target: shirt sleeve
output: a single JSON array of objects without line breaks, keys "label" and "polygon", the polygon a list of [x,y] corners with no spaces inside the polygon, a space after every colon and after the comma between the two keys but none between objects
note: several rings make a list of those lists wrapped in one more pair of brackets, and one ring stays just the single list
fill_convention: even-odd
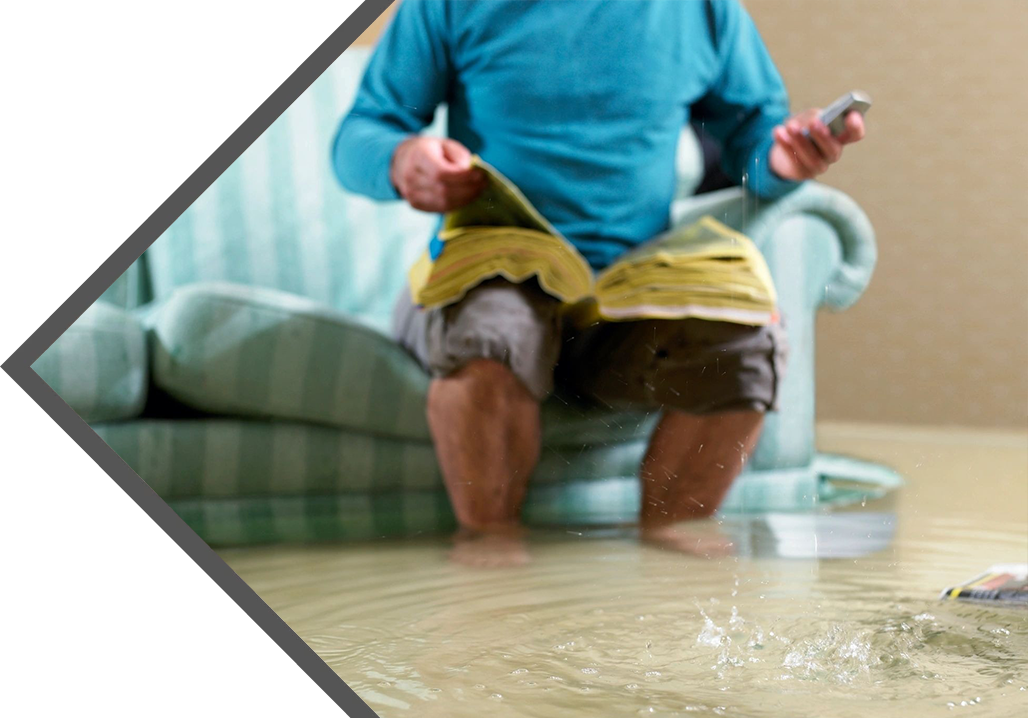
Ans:
[{"label": "shirt sleeve", "polygon": [[339,127],[332,148],[333,167],[340,182],[347,190],[381,200],[398,199],[398,194],[390,179],[390,165],[395,146],[431,123],[438,105],[445,101],[452,74],[447,27],[448,9],[444,0],[403,0],[372,54],[353,106]]},{"label": "shirt sleeve", "polygon": [[777,198],[796,188],[801,183],[780,178],[769,167],[769,155],[773,142],[773,128],[789,117],[789,99],[784,83],[767,50],[750,16],[736,0],[709,0],[710,23],[720,65],[720,70],[707,94],[693,107],[693,118],[722,143],[724,169],[732,179],[747,186],[750,192],[764,198]]}]

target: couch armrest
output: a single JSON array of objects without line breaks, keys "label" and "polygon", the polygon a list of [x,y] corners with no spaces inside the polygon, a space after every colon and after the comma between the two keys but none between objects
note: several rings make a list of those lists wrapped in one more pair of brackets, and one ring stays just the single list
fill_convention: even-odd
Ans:
[{"label": "couch armrest", "polygon": [[766,417],[761,440],[750,461],[750,468],[774,470],[809,467],[815,456],[815,312],[821,306],[842,310],[855,302],[868,285],[876,260],[876,246],[870,222],[854,201],[841,192],[811,181],[777,201],[761,202],[736,187],[676,202],[672,208],[672,222],[677,225],[687,224],[707,214],[748,235],[764,253],[774,278],[789,344],[789,359],[779,390],[779,411]]},{"label": "couch armrest", "polygon": [[836,310],[844,309],[856,302],[868,285],[877,259],[877,251],[874,232],[868,217],[853,200],[842,192],[816,182],[808,182],[791,193],[775,201],[760,201],[736,187],[677,201],[672,205],[672,224],[677,226],[695,221],[704,215],[709,215],[746,234],[766,253],[772,250],[767,244],[776,231],[785,221],[798,216],[806,216],[822,221],[831,227],[839,243],[839,257],[829,269],[822,291],[818,292],[818,304]]},{"label": "couch armrest", "polygon": [[138,319],[127,310],[99,300],[86,310],[32,365],[33,370],[77,413],[88,422],[113,421],[135,418],[141,414],[146,401],[149,381],[148,349],[145,331]]},{"label": "couch armrest", "polygon": [[97,300],[125,309],[135,309],[152,300],[150,289],[146,252],[128,267]]}]

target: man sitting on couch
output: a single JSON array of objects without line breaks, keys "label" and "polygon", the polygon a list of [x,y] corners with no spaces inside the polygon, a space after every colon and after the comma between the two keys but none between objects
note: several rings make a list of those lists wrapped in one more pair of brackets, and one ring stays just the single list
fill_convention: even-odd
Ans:
[{"label": "man sitting on couch", "polygon": [[[421,211],[445,212],[471,201],[483,187],[483,176],[468,163],[474,152],[505,174],[597,270],[667,227],[674,188],[676,146],[683,125],[697,118],[722,143],[727,173],[761,197],[777,197],[825,171],[864,131],[861,115],[851,112],[844,135],[834,138],[812,109],[789,119],[787,93],[753,23],[736,0],[681,2],[403,0],[372,58],[353,107],[341,125],[334,149],[335,170],[345,188],[382,200],[402,198]],[[774,409],[786,348],[780,325],[757,327],[692,319],[602,324],[575,335],[562,326],[558,303],[531,281],[518,285],[496,278],[477,287],[457,304],[421,311],[403,294],[396,309],[396,337],[433,375],[428,398],[428,420],[449,495],[463,534],[492,541],[516,531],[522,498],[540,451],[539,403],[552,391],[609,406],[635,406],[664,412],[642,464],[641,535],[645,541],[684,551],[693,546],[674,524],[714,513],[757,441],[765,412]],[[441,102],[448,104],[448,139],[419,136]]]}]

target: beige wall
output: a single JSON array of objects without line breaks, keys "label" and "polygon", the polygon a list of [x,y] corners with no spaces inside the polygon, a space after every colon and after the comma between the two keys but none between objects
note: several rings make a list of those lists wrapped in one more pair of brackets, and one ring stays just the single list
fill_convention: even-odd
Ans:
[{"label": "beige wall", "polygon": [[[745,0],[789,86],[795,108],[826,103],[853,87],[867,90],[876,102],[868,117],[870,134],[825,180],[853,196],[869,214],[878,234],[880,261],[872,286],[858,305],[843,314],[821,316],[818,327],[818,394],[821,418],[900,422],[1024,426],[1028,401],[1028,88],[1028,0]],[[371,43],[378,33],[368,32],[363,39]]]},{"label": "beige wall", "polygon": [[872,285],[859,304],[845,313],[820,317],[818,346],[820,415],[827,418],[988,425],[1024,425],[1028,390],[1028,89],[1028,3],[1023,0],[746,0],[748,6],[790,88],[795,107],[825,103],[852,86],[868,90],[875,103],[868,117],[870,134],[826,179],[852,196],[866,209],[877,231],[880,259]]}]

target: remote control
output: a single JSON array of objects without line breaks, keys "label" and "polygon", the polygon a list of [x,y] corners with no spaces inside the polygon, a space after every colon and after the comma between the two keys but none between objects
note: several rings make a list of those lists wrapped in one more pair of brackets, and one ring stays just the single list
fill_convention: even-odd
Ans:
[{"label": "remote control", "polygon": [[[833,136],[840,136],[845,130],[845,119],[849,112],[855,111],[864,116],[871,105],[871,99],[866,93],[856,90],[842,96],[822,111],[820,117],[822,121],[829,129]],[[804,130],[804,135],[809,136],[809,131]]]}]

